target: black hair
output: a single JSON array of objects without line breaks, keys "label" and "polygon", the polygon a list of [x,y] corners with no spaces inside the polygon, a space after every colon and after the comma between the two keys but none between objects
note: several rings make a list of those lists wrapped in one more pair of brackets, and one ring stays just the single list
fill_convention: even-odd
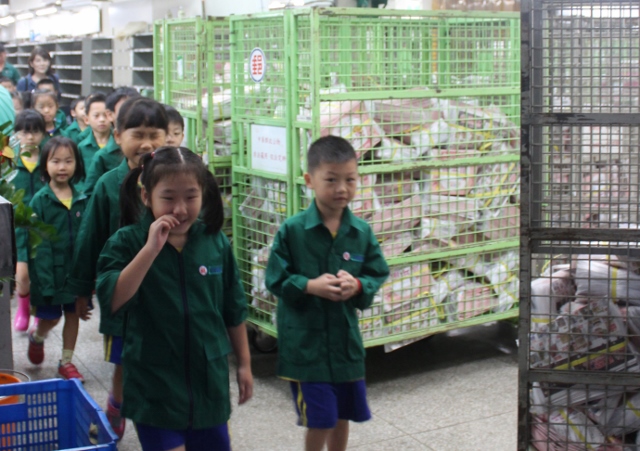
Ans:
[{"label": "black hair", "polygon": [[36,56],[40,56],[44,59],[49,60],[49,66],[46,75],[49,76],[55,73],[55,71],[52,66],[53,66],[52,58],[48,51],[46,51],[42,46],[37,46],[32,49],[28,61],[28,71],[31,76],[35,72],[31,64],[35,59]]},{"label": "black hair", "polygon": [[47,96],[54,100],[56,104],[56,106],[59,106],[59,103],[58,98],[55,92],[47,90],[35,89],[31,94],[31,107],[34,108],[37,101],[40,97],[44,97]]},{"label": "black hair", "polygon": [[[15,85],[14,81],[10,78],[2,76],[1,78],[0,76],[0,83],[9,82],[11,82],[15,87]],[[2,53],[1,50],[0,53]]]},{"label": "black hair", "polygon": [[14,99],[19,99],[24,109],[25,102],[23,97],[22,92],[16,91],[14,91],[10,93],[11,98]]},{"label": "black hair", "polygon": [[28,132],[40,132],[46,135],[46,126],[44,118],[39,112],[34,109],[25,109],[16,116],[14,125],[14,129],[17,133],[21,131]]},{"label": "black hair", "polygon": [[78,104],[85,101],[85,97],[83,96],[79,96],[71,101],[70,104],[70,110],[73,111],[74,111]]},{"label": "black hair", "polygon": [[219,232],[223,224],[224,218],[223,207],[220,189],[213,175],[207,168],[200,157],[185,147],[179,147],[163,146],[153,152],[145,154],[140,158],[139,166],[129,172],[121,186],[120,195],[121,225],[123,226],[136,223],[140,215],[138,188],[138,179],[149,195],[157,184],[166,177],[181,173],[185,173],[193,175],[202,189],[202,210],[199,216],[204,223],[206,228],[205,233],[212,234]]},{"label": "black hair", "polygon": [[130,98],[121,106],[116,122],[116,128],[120,134],[128,129],[145,126],[164,130],[166,132],[168,129],[168,119],[163,105],[156,101],[145,97],[137,97],[135,98]]},{"label": "black hair", "polygon": [[47,163],[49,159],[58,148],[62,147],[66,147],[70,148],[74,156],[76,164],[74,175],[71,177],[70,182],[74,184],[84,179],[86,174],[83,159],[75,142],[69,138],[60,136],[56,136],[49,140],[40,153],[39,164],[43,180],[47,183],[51,180],[51,178],[47,171]]},{"label": "black hair", "polygon": [[115,113],[115,108],[118,102],[119,102],[123,99],[135,98],[136,97],[141,97],[140,93],[134,88],[130,87],[120,87],[111,93],[106,97],[106,108],[111,111]]},{"label": "black hair", "polygon": [[106,105],[106,98],[105,94],[100,92],[97,92],[92,94],[85,99],[85,111],[88,117],[89,114],[91,105],[95,103],[105,103]]},{"label": "black hair", "polygon": [[180,125],[183,130],[184,130],[184,120],[180,113],[173,107],[169,105],[163,105],[165,109],[168,118],[168,122],[171,123],[175,123]]},{"label": "black hair", "polygon": [[325,137],[321,137],[311,144],[307,154],[307,170],[310,174],[321,165],[326,163],[335,164],[345,163],[352,160],[357,160],[357,156],[355,151],[351,144],[346,139],[336,136],[330,135]]},{"label": "black hair", "polygon": [[50,78],[46,77],[37,82],[36,85],[36,89],[44,89],[40,87],[42,86],[45,85],[52,85],[54,89],[55,90],[56,90],[54,81]]}]

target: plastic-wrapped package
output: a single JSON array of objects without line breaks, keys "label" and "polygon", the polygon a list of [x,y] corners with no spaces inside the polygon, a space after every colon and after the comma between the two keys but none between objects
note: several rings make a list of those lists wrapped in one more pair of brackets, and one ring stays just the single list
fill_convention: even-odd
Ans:
[{"label": "plastic-wrapped package", "polygon": [[400,137],[410,134],[412,130],[424,127],[435,122],[442,117],[442,113],[433,100],[428,98],[414,98],[410,99],[398,99],[376,100],[370,102],[370,108],[373,114],[374,119],[381,127],[386,135]]},{"label": "plastic-wrapped package", "polygon": [[409,144],[416,149],[423,155],[430,155],[431,150],[435,147],[444,145],[450,142],[451,137],[455,130],[455,129],[442,119],[440,119],[430,124],[426,124],[417,130],[412,132],[409,136],[408,144]]},{"label": "plastic-wrapped package", "polygon": [[585,259],[579,259],[576,264],[576,272],[575,277],[578,295],[594,297],[607,296],[617,300],[623,300],[632,305],[640,306],[640,275],[599,262]]},{"label": "plastic-wrapped package", "polygon": [[403,253],[409,248],[410,248],[413,242],[413,234],[410,232],[404,232],[386,240],[380,244],[381,249],[385,259],[389,259],[400,256]]},{"label": "plastic-wrapped package", "polygon": [[420,182],[415,178],[419,178],[420,171],[406,171],[404,172],[398,172],[379,174],[377,177],[377,182],[374,187],[375,194],[383,206],[404,201],[409,197],[420,194]]},{"label": "plastic-wrapped package", "polygon": [[375,213],[371,220],[371,226],[374,233],[379,240],[391,239],[397,232],[409,231],[415,228],[420,222],[423,207],[421,196],[415,195],[402,202],[391,205]]},{"label": "plastic-wrapped package", "polygon": [[384,137],[381,140],[380,147],[375,149],[374,154],[377,159],[394,163],[406,163],[418,160],[422,157],[422,151],[413,147],[405,145],[397,140]]},{"label": "plastic-wrapped package", "polygon": [[478,199],[472,199],[464,197],[438,195],[436,194],[426,194],[424,204],[424,216],[435,217],[439,219],[457,223],[460,227],[466,230],[472,227],[480,218],[480,203]]},{"label": "plastic-wrapped package", "polygon": [[381,205],[377,195],[374,189],[377,185],[377,175],[373,174],[367,174],[362,176],[361,175],[355,195],[350,205],[350,210],[356,215],[361,217],[366,220],[370,219],[373,214],[381,209]]},{"label": "plastic-wrapped package", "polygon": [[451,322],[460,321],[484,314],[497,306],[497,299],[492,293],[490,288],[486,286],[476,282],[467,281],[459,288],[453,291],[449,298],[449,303],[444,306],[447,313],[447,319]]},{"label": "plastic-wrapped package", "polygon": [[[431,170],[431,193],[454,196],[465,196],[471,191],[475,184],[476,166],[458,166],[460,167],[439,168]],[[437,159],[441,161],[447,161],[473,155],[474,150],[462,147],[453,146],[448,149],[443,149],[438,152]]]},{"label": "plastic-wrapped package", "polygon": [[367,151],[371,149],[378,144],[381,140],[383,133],[379,126],[375,124],[370,114],[365,107],[364,103],[360,101],[329,101],[320,103],[320,136],[334,135],[342,137],[349,141],[356,151],[359,159]]},{"label": "plastic-wrapped package", "polygon": [[412,310],[412,301],[418,301],[426,296],[430,293],[433,280],[431,276],[430,268],[428,264],[418,264],[399,268],[392,269],[389,278],[381,288],[380,291],[384,308],[386,322],[394,321],[393,317],[390,313],[406,312]]}]

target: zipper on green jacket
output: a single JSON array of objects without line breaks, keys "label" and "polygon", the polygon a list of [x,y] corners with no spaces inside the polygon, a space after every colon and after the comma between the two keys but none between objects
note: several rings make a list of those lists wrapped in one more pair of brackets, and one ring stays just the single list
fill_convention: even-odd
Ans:
[{"label": "zipper on green jacket", "polygon": [[181,291],[185,318],[185,372],[189,402],[189,415],[188,426],[189,430],[193,426],[194,407],[193,390],[192,392],[190,369],[190,332],[189,309],[186,290],[186,280],[184,270],[184,264],[182,252],[178,252],[179,267]]}]

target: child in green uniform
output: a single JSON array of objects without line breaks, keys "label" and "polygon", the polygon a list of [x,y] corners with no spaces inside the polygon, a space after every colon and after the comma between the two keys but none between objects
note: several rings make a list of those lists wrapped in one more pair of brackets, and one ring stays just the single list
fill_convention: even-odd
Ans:
[{"label": "child in green uniform", "polygon": [[[93,160],[87,172],[87,178],[84,184],[84,193],[90,196],[97,181],[102,175],[118,166],[122,161],[124,156],[118,144],[114,141],[110,140],[106,147],[102,148],[94,155]],[[121,107],[129,98],[141,97],[133,88],[122,87],[117,89],[106,98],[106,111],[110,122],[115,126],[115,119]]]},{"label": "child in green uniform", "polygon": [[[46,90],[51,91],[55,93],[58,99],[60,98],[60,93],[57,91],[56,86],[52,79],[48,78],[44,78],[36,83],[36,90]],[[66,114],[62,109],[58,108],[55,117],[55,123],[56,127],[60,130],[61,134],[68,126],[67,118]]]},{"label": "child in green uniform", "polygon": [[[123,228],[110,238],[100,255],[97,287],[98,297],[111,300],[113,312],[126,308],[127,318],[123,356],[124,368],[124,392],[123,415],[135,421],[143,451],[184,450],[194,451],[231,450],[227,424],[230,416],[229,372],[227,356],[233,349],[238,362],[239,405],[252,398],[253,383],[245,322],[247,311],[246,301],[236,262],[226,236],[222,233],[223,211],[221,196],[215,179],[198,156],[186,148],[164,147],[142,157],[139,168],[130,172],[122,186],[122,223],[132,225]],[[142,184],[140,195],[146,208],[141,212],[138,199],[138,179]]]},{"label": "child in green uniform", "polygon": [[72,100],[70,104],[70,113],[74,120],[63,132],[63,136],[70,138],[77,144],[78,144],[77,138],[83,130],[87,129],[85,110],[85,97],[81,96]]},{"label": "child in green uniform", "polygon": [[54,92],[46,90],[35,90],[31,95],[31,102],[32,108],[38,111],[44,117],[46,129],[46,133],[41,146],[44,147],[49,139],[55,136],[61,136],[61,130],[56,124],[56,116],[58,109],[58,100],[57,96]]},{"label": "child in green uniform", "polygon": [[[77,305],[80,318],[86,320],[90,315],[88,307],[96,276],[96,264],[101,251],[108,238],[116,232],[120,226],[119,192],[120,186],[129,170],[137,166],[141,156],[164,145],[168,121],[162,104],[150,99],[139,97],[125,102],[120,110],[116,124],[115,138],[126,158],[119,166],[103,175],[95,185],[79,235],[71,271],[67,281],[70,290],[78,296]],[[112,387],[107,406],[106,413],[114,430],[121,438],[124,433],[126,423],[120,414],[120,404],[122,400],[122,374],[121,355],[124,317],[122,313],[112,315],[110,307],[110,300],[99,299],[101,304],[100,319],[100,333],[104,335],[105,353],[105,360],[115,365]]]},{"label": "child in green uniform", "polygon": [[[85,102],[86,108],[87,123],[91,127],[92,131],[84,140],[79,143],[78,147],[81,153],[86,168],[90,168],[92,164],[94,157],[99,150],[107,148],[117,147],[113,137],[111,126],[106,108],[106,98],[104,94],[96,93],[89,97]],[[78,187],[84,191],[84,182],[82,187]]]},{"label": "child in green uniform", "polygon": [[[19,143],[15,153],[17,155],[16,174],[12,182],[16,190],[25,190],[23,201],[27,206],[35,194],[44,186],[38,165],[40,154],[40,145],[46,133],[45,122],[41,114],[33,109],[28,109],[19,113],[16,117],[14,130]],[[28,264],[29,245],[25,240],[18,240],[18,249],[16,273],[16,284],[17,306],[16,315],[14,321],[14,328],[18,331],[26,331],[29,325],[30,315],[30,286]],[[16,233],[17,237],[26,231],[18,229]]]},{"label": "child in green uniform", "polygon": [[307,153],[308,172],[304,174],[306,185],[315,192],[315,200],[307,210],[286,220],[276,235],[267,266],[266,287],[278,297],[277,322],[279,348],[278,375],[289,381],[299,417],[299,424],[307,428],[305,447],[307,451],[324,449],[325,445],[332,451],[346,450],[350,421],[362,422],[371,418],[366,398],[364,358],[365,354],[355,310],[370,307],[375,294],[389,275],[389,270],[377,241],[369,225],[352,214],[348,207],[356,192],[358,173],[357,159],[353,147],[343,138],[328,136],[314,142]]},{"label": "child in green uniform", "polygon": [[30,205],[40,220],[55,227],[58,239],[45,241],[37,248],[37,256],[29,259],[29,269],[31,277],[31,301],[35,315],[39,320],[38,325],[29,332],[28,358],[34,364],[41,364],[44,359],[44,341],[51,329],[55,327],[64,313],[63,344],[62,356],[58,369],[58,375],[65,379],[77,378],[83,382],[83,377],[72,362],[79,326],[79,318],[75,310],[75,295],[64,288],[64,282],[70,268],[75,241],[86,205],[86,197],[74,189],[73,183],[84,178],[84,167],[76,145],[70,139],[63,137],[55,137],[50,140],[41,152],[40,159],[40,167],[46,184],[31,200]]},{"label": "child in green uniform", "polygon": [[169,126],[167,136],[166,145],[176,147],[181,145],[184,139],[184,120],[180,113],[174,108],[168,105],[165,105],[165,109],[169,120]]}]

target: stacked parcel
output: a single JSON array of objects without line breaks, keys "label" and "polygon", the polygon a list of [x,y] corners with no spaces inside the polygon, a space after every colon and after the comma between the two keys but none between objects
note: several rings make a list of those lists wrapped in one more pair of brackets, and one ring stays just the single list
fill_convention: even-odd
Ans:
[{"label": "stacked parcel", "polygon": [[[542,370],[640,373],[638,362],[640,338],[640,262],[613,255],[576,255],[571,258],[555,257],[531,287],[531,303],[530,368]],[[601,385],[538,383],[534,384],[531,395],[532,443],[537,450],[624,450],[637,448],[624,446],[640,440],[640,386],[631,387],[611,384],[603,376]]]}]

